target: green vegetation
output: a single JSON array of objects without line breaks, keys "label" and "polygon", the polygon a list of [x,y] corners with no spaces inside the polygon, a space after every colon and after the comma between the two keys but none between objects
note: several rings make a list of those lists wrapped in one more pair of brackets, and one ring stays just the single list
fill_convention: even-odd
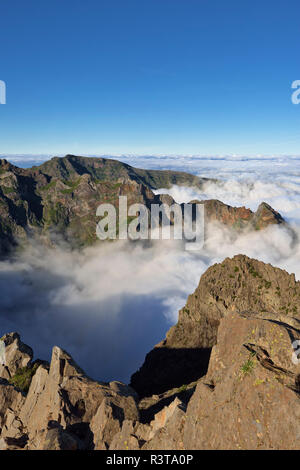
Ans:
[{"label": "green vegetation", "polygon": [[40,188],[41,191],[46,191],[56,186],[56,182],[58,181],[55,180],[53,181],[52,181],[48,184]]},{"label": "green vegetation", "polygon": [[[118,237],[120,229],[120,228],[122,229],[126,227],[126,225],[124,226],[120,224],[119,223],[119,219],[117,216],[116,236],[117,237]],[[136,219],[137,219],[138,216],[127,216],[127,228],[131,222]]]},{"label": "green vegetation", "polygon": [[179,387],[177,391],[179,392],[177,393],[179,393],[183,392],[187,390],[187,386],[188,385],[184,384],[180,387]]},{"label": "green vegetation", "polygon": [[250,265],[249,268],[249,272],[254,278],[258,277],[258,278],[262,279],[262,275],[256,271],[252,265]]},{"label": "green vegetation", "polygon": [[241,370],[241,371],[244,375],[249,374],[252,372],[255,365],[254,360],[252,359],[255,355],[255,353],[251,353],[249,359],[242,365]]},{"label": "green vegetation", "polygon": [[251,267],[249,270],[250,274],[255,278],[258,277],[258,272],[256,271]]},{"label": "green vegetation", "polygon": [[70,188],[71,189],[67,189],[61,190],[62,195],[63,194],[69,194],[73,193],[74,189]]},{"label": "green vegetation", "polygon": [[194,175],[182,172],[159,170],[146,170],[134,168],[124,163],[112,159],[90,158],[69,155],[62,158],[55,157],[39,166],[39,170],[43,173],[49,176],[69,181],[83,174],[89,174],[93,179],[96,184],[102,182],[108,181],[112,182],[121,178],[134,180],[151,188],[156,189],[164,187],[169,188],[175,184],[187,186],[194,186],[201,187],[202,183],[202,179]]},{"label": "green vegetation", "polygon": [[1,186],[1,188],[4,194],[8,194],[12,193],[16,191],[15,188],[11,187],[3,186]]},{"label": "green vegetation", "polygon": [[67,222],[66,217],[65,210],[62,204],[58,202],[54,205],[49,204],[49,206],[46,206],[45,209],[44,218],[46,225],[50,226],[51,225],[62,225],[61,229],[62,228],[65,227]]},{"label": "green vegetation", "polygon": [[67,189],[61,190],[61,193],[66,194],[70,194],[76,190],[79,185],[80,182],[80,178],[75,181],[63,180],[63,183],[68,186],[69,186],[69,189]]},{"label": "green vegetation", "polygon": [[29,389],[32,379],[32,378],[36,372],[36,371],[40,364],[39,363],[35,363],[34,365],[21,368],[17,369],[16,373],[9,381],[9,383],[13,385],[20,390],[25,393],[27,393]]},{"label": "green vegetation", "polygon": [[266,381],[263,379],[256,379],[255,383],[254,381],[254,386],[258,386],[264,383]]},{"label": "green vegetation", "polygon": [[119,183],[113,183],[109,181],[98,179],[93,179],[93,182],[96,184],[104,184],[109,186],[109,189],[114,190],[114,191],[121,187],[122,183],[118,182]]}]

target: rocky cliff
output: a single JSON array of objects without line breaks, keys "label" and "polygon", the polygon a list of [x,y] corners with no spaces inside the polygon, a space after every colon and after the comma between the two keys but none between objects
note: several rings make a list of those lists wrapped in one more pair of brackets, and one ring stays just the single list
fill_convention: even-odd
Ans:
[{"label": "rocky cliff", "polygon": [[105,383],[97,382],[88,377],[65,351],[54,346],[50,364],[40,360],[33,360],[33,352],[29,346],[24,345],[16,333],[7,334],[1,339],[5,344],[5,364],[0,367],[0,449],[238,449],[296,449],[300,447],[300,368],[295,351],[295,341],[300,339],[300,283],[295,280],[295,276],[275,267],[239,254],[209,268],[201,278],[199,285],[179,314],[179,321],[168,333],[166,339],[149,353],[142,368],[133,376],[130,386],[117,382]]},{"label": "rocky cliff", "polygon": [[[119,196],[128,196],[128,205],[141,202],[149,208],[152,203],[159,204],[163,202],[170,205],[174,202],[170,196],[153,194],[153,190],[161,188],[169,188],[174,184],[201,188],[209,180],[185,173],[168,171],[137,169],[118,161],[101,158],[87,158],[68,155],[62,158],[55,157],[39,166],[28,169],[19,168],[4,160],[0,160],[0,254],[25,243],[29,237],[36,237],[46,243],[56,243],[58,238],[68,242],[71,247],[79,248],[96,242],[96,225],[98,221],[96,210],[100,203],[111,203],[118,209]],[[284,222],[280,215],[266,204],[261,205],[256,213],[244,208],[233,208],[218,201],[201,201],[205,206],[207,221],[216,220],[240,230],[244,228],[259,229],[271,224],[280,224]]]},{"label": "rocky cliff", "polygon": [[[300,311],[299,301],[300,295],[300,284],[295,281],[295,277],[279,269],[239,254],[232,259],[227,258],[221,263],[210,267],[201,278],[198,286],[194,293],[190,295],[184,308],[180,310],[177,324],[169,330],[166,339],[157,345],[147,356],[144,364],[139,371],[132,376],[132,385],[142,397],[166,391],[170,385],[175,386],[194,381],[206,373],[211,349],[216,343],[219,324],[221,319],[229,313],[236,312],[243,314],[253,313],[275,319],[279,321],[297,316]],[[152,370],[156,370],[155,377]]]}]

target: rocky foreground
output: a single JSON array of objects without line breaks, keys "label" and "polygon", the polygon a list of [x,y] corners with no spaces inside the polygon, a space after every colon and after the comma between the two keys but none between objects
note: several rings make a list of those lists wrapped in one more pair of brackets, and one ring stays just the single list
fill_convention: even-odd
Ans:
[{"label": "rocky foreground", "polygon": [[160,450],[185,449],[300,449],[300,369],[293,345],[294,341],[300,340],[300,283],[296,281],[294,275],[242,255],[238,255],[213,266],[203,275],[195,292],[189,297],[186,305],[180,312],[177,325],[171,328],[166,338],[149,353],[143,366],[132,378],[130,386],[117,382],[105,383],[97,382],[86,376],[67,353],[56,346],[53,349],[51,363],[33,361],[32,349],[22,343],[17,332],[4,335],[6,362],[0,368],[0,449],[99,449],[103,450],[142,449]]}]

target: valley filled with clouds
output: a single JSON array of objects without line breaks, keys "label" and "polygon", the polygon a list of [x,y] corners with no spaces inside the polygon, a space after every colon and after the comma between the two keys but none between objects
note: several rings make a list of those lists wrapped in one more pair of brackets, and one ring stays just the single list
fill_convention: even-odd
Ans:
[{"label": "valley filled with clouds", "polygon": [[[300,176],[299,157],[221,157],[217,158],[183,157],[123,157],[119,159],[139,168],[175,169],[218,180],[214,182],[208,182],[200,189],[174,186],[170,189],[161,188],[158,192],[170,193],[178,203],[199,199],[218,199],[233,206],[246,206],[253,210],[263,201],[267,202],[289,222],[293,232],[284,226],[270,226],[262,231],[255,231],[238,235],[230,229],[216,224],[209,227],[204,248],[198,252],[186,252],[182,241],[157,241],[149,247],[125,241],[118,241],[88,248],[80,252],[71,251],[65,246],[59,246],[55,249],[34,245],[25,252],[0,263],[0,286],[1,334],[16,330],[21,334],[23,341],[31,345],[39,358],[50,359],[52,345],[56,344],[66,349],[83,368],[94,378],[105,381],[116,379],[128,382],[132,373],[140,367],[147,352],[162,339],[170,326],[176,322],[178,310],[184,306],[188,295],[194,291],[202,274],[212,264],[239,253],[245,254],[295,273],[300,281],[300,215]],[[26,160],[12,156],[9,161],[26,167]]]}]

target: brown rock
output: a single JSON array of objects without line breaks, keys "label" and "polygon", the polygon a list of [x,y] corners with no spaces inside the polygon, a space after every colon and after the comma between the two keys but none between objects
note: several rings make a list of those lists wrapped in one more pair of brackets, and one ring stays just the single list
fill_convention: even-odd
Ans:
[{"label": "brown rock", "polygon": [[139,450],[141,446],[145,441],[142,440],[140,441],[137,434],[138,423],[130,420],[124,420],[120,431],[115,434],[112,439],[110,445],[109,450]]},{"label": "brown rock", "polygon": [[16,372],[20,368],[26,367],[31,361],[33,357],[33,353],[32,349],[21,341],[18,333],[13,332],[5,335],[1,339],[5,345],[5,364],[0,364],[0,377],[7,379],[10,379]]},{"label": "brown rock", "polygon": [[21,408],[24,403],[24,397],[22,393],[17,390],[4,379],[0,379],[0,421],[1,435],[8,435],[8,425],[9,427],[9,432],[13,432],[13,437],[15,437],[15,431],[12,431],[11,425],[14,421],[20,412]]},{"label": "brown rock", "polygon": [[256,212],[253,212],[249,209],[245,207],[232,207],[218,200],[201,200],[203,201],[194,200],[189,202],[192,204],[203,204],[205,217],[206,222],[217,222],[230,227],[238,231],[247,229],[250,230],[260,230],[266,228],[267,226],[276,224],[278,225],[285,224],[285,222],[281,215],[265,202],[262,202],[259,206]]},{"label": "brown rock", "polygon": [[185,413],[185,409],[181,407],[181,402],[177,399],[158,414],[151,426],[152,429],[148,440],[142,448],[144,450],[184,450],[183,439],[183,431],[186,417]]},{"label": "brown rock", "polygon": [[193,294],[189,296],[185,307],[179,311],[178,323],[170,329],[165,340],[158,344],[146,357],[145,362],[139,371],[132,376],[131,384],[141,397],[161,393],[169,389],[195,381],[206,373],[212,346],[216,344],[217,333],[220,319],[233,312],[251,312],[282,321],[288,317],[292,323],[294,317],[300,319],[299,314],[300,283],[296,282],[294,274],[289,274],[285,271],[243,255],[237,255],[231,259],[227,258],[221,263],[211,266],[202,276],[198,286]]},{"label": "brown rock", "polygon": [[300,407],[298,394],[300,366],[292,363],[292,340],[300,338],[300,332],[287,324],[248,315],[243,317],[234,313],[222,319],[219,327],[217,344],[213,349],[207,376],[200,381],[187,409],[184,431],[184,446],[189,449],[297,449],[300,445]]},{"label": "brown rock", "polygon": [[[51,445],[45,443],[48,433],[49,422],[57,422],[63,429],[77,437],[85,448],[90,448],[95,446],[101,446],[110,441],[110,437],[118,422],[122,424],[123,418],[138,419],[138,413],[133,390],[121,383],[115,382],[108,384],[96,382],[86,376],[73,360],[69,354],[58,347],[54,347],[49,372],[42,364],[37,370],[34,376],[24,405],[20,413],[20,418],[27,430],[32,448],[39,449]],[[119,420],[116,421],[114,412],[117,408],[120,412]],[[106,417],[106,424],[102,427],[102,417]],[[50,444],[55,433],[51,432]],[[56,430],[56,442],[59,437]],[[112,408],[113,412],[108,414]],[[118,426],[116,432],[120,430]]]},{"label": "brown rock", "polygon": [[45,441],[43,446],[43,450],[80,450],[80,445],[77,439],[72,435],[65,430],[59,426],[48,430],[45,439]]},{"label": "brown rock", "polygon": [[[27,396],[4,379],[0,379],[0,450],[31,449],[63,450],[96,449],[124,450],[243,449],[296,449],[300,447],[300,369],[294,349],[296,340],[300,341],[299,313],[300,283],[296,281],[294,275],[242,255],[238,255],[213,266],[203,275],[195,292],[189,297],[185,308],[180,311],[178,324],[170,330],[165,341],[149,354],[143,367],[133,378],[138,390],[146,395],[162,386],[167,387],[165,392],[146,397],[139,401],[140,414],[137,406],[138,396],[132,388],[120,382],[102,383],[94,381],[85,375],[69,354],[58,347],[54,347],[50,367],[41,362],[32,379]],[[9,352],[8,372],[16,370],[16,364],[29,364],[33,355],[23,348],[18,334],[6,335],[6,347]],[[201,369],[204,350],[209,350],[210,360],[206,359],[206,370]],[[189,374],[197,377],[197,382],[183,385]],[[183,386],[171,388],[175,381]]]}]

